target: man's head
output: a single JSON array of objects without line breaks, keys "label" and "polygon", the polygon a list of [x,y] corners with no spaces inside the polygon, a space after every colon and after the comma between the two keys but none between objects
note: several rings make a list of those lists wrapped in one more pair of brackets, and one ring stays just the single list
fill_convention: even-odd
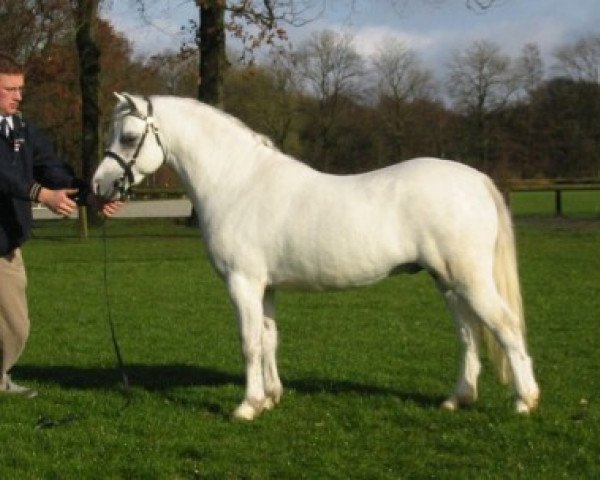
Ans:
[{"label": "man's head", "polygon": [[18,112],[22,97],[24,82],[24,67],[10,55],[0,52],[0,115],[12,115]]}]

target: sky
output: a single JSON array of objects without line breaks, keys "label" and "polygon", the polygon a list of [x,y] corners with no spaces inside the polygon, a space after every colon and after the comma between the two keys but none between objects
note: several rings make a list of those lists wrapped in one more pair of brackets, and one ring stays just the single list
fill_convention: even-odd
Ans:
[{"label": "sky", "polygon": [[[322,0],[326,7],[317,19],[301,27],[288,27],[288,33],[293,45],[297,46],[315,32],[326,28],[351,33],[355,39],[355,48],[366,57],[385,44],[385,39],[396,38],[415,51],[425,66],[437,73],[442,72],[454,52],[463,50],[475,41],[484,40],[496,43],[504,54],[516,57],[527,43],[538,43],[547,67],[552,64],[552,52],[557,48],[591,34],[600,34],[600,0],[496,0],[493,7],[483,12],[476,12],[466,7],[466,0],[353,0]],[[153,24],[143,21],[130,0],[113,0],[112,7],[104,13],[116,29],[130,39],[137,54],[150,55],[169,49],[177,50],[186,36],[181,33],[181,27],[199,16],[193,0],[149,0],[148,14]],[[357,5],[352,13],[350,6],[351,2]]]}]

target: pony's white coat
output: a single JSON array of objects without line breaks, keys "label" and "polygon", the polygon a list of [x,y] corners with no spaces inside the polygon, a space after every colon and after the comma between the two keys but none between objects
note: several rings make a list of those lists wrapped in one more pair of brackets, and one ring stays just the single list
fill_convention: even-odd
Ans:
[{"label": "pony's white coat", "polygon": [[[459,163],[431,158],[414,159],[365,174],[342,176],[328,175],[314,170],[277,150],[268,139],[255,133],[232,117],[194,100],[170,97],[152,97],[154,119],[165,153],[154,138],[148,136],[132,169],[136,184],[165,160],[179,175],[198,214],[211,261],[226,283],[238,316],[246,365],[247,384],[245,398],[234,415],[249,420],[280,401],[282,390],[276,364],[277,333],[275,324],[274,289],[284,287],[318,290],[346,288],[370,284],[395,273],[425,269],[434,277],[455,319],[464,354],[455,390],[442,406],[450,410],[476,400],[481,330],[490,331],[509,370],[501,369],[505,381],[512,375],[517,393],[517,411],[526,412],[537,406],[539,392],[525,344],[523,318],[510,216],[500,194],[487,176]],[[128,160],[145,127],[144,119],[128,114],[130,107],[120,95],[108,148]],[[104,158],[93,179],[94,187],[108,198],[116,196],[115,181],[123,176],[123,170],[113,158]],[[139,97],[131,97],[140,113],[146,111],[146,102]]]}]

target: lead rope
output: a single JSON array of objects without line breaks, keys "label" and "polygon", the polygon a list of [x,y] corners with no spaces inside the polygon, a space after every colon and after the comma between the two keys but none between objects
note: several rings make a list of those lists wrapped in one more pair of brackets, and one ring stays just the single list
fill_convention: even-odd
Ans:
[{"label": "lead rope", "polygon": [[[108,254],[106,228],[106,220],[103,220],[102,232],[102,236],[104,251],[104,285],[107,315],[109,326],[110,326],[111,336],[117,360],[117,366],[123,381],[122,393],[127,397],[127,401],[123,409],[127,408],[130,404],[131,400],[128,377],[125,371],[124,364],[116,336],[116,332],[112,315],[112,311],[108,283]],[[77,415],[70,413],[59,419],[54,419],[47,416],[40,416],[34,428],[36,430],[53,428],[70,425],[74,423],[78,423],[80,419]]]},{"label": "lead rope", "polygon": [[123,392],[127,397],[130,392],[128,378],[125,369],[123,359],[117,339],[116,335],[116,331],[112,315],[112,309],[108,284],[108,253],[106,229],[106,219],[103,218],[102,233],[104,252],[104,266],[103,270],[104,274],[104,285],[106,305],[107,317],[110,329],[112,341],[117,360],[117,366],[123,381]]}]

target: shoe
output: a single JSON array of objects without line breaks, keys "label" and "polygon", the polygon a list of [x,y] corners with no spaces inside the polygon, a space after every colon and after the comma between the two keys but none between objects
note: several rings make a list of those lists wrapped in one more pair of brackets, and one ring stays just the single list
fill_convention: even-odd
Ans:
[{"label": "shoe", "polygon": [[1,389],[0,391],[5,393],[18,395],[22,396],[26,398],[34,398],[39,394],[36,390],[16,384],[7,376],[6,381],[5,388]]}]

